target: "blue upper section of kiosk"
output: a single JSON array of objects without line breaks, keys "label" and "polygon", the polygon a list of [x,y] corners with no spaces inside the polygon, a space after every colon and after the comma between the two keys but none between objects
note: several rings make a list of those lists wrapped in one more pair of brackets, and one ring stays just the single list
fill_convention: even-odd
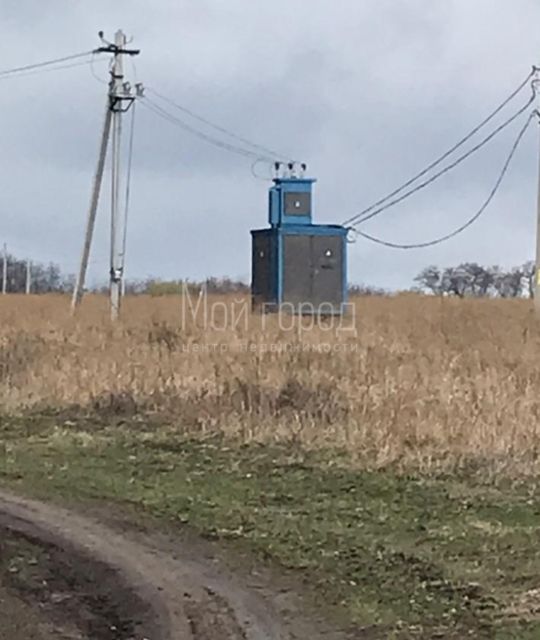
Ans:
[{"label": "blue upper section of kiosk", "polygon": [[312,204],[312,189],[315,179],[299,178],[274,178],[274,186],[270,189],[269,196],[269,222],[272,228],[290,225],[313,225]]}]

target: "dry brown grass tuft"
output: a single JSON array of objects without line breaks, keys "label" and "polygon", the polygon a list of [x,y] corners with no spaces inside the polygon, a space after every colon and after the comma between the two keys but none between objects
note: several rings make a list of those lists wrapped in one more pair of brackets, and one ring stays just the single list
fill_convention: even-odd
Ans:
[{"label": "dry brown grass tuft", "polygon": [[0,402],[7,413],[47,407],[66,408],[76,405],[109,415],[130,415],[143,412],[158,412],[183,430],[197,434],[219,432],[248,441],[292,441],[311,448],[331,446],[346,449],[358,461],[378,466],[394,464],[448,469],[471,462],[514,471],[538,471],[540,398],[540,335],[529,301],[461,300],[405,296],[392,299],[369,298],[356,300],[357,335],[320,327],[299,333],[297,328],[281,328],[276,318],[249,317],[249,327],[231,325],[224,317],[236,299],[217,299],[215,323],[226,328],[205,328],[202,315],[182,326],[181,298],[127,298],[122,323],[113,328],[107,321],[107,300],[100,297],[86,299],[79,319],[69,318],[67,298],[10,296],[0,299]]}]

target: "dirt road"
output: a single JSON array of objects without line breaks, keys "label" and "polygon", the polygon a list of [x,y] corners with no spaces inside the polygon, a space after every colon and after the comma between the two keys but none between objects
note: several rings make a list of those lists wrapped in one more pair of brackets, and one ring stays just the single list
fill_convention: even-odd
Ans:
[{"label": "dirt road", "polygon": [[83,515],[58,507],[0,492],[0,558],[3,578],[0,578],[0,629],[14,628],[7,636],[12,640],[48,640],[52,637],[65,639],[120,640],[286,640],[309,638],[313,640],[337,640],[345,637],[340,633],[323,631],[321,622],[306,621],[293,592],[270,585],[262,573],[250,572],[248,576],[233,575],[217,557],[197,546],[157,532],[120,526],[100,517]]}]

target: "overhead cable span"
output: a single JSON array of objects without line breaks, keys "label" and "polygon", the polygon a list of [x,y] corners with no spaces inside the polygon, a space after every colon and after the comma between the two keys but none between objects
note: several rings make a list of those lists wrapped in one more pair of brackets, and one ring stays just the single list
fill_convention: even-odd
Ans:
[{"label": "overhead cable span", "polygon": [[[31,76],[40,75],[46,73],[50,73],[63,70],[87,66],[91,66],[94,62],[90,59],[86,60],[65,64],[21,72],[4,76],[0,76],[0,81],[15,80]],[[100,63],[106,62],[105,60],[101,60]]]},{"label": "overhead cable span", "polygon": [[261,152],[265,158],[290,162],[295,160],[284,154],[281,154],[269,148],[254,142],[202,116],[151,88],[147,88],[147,91],[171,106],[214,130],[224,134],[237,141],[251,148],[256,152],[258,157],[261,157]]},{"label": "overhead cable span", "polygon": [[158,104],[144,96],[140,101],[143,106],[169,122],[196,137],[212,145],[222,149],[248,158],[265,160],[269,162],[275,161],[272,156],[264,156],[252,150],[227,142],[200,130],[181,119],[177,116],[170,113],[164,109]]},{"label": "overhead cable span", "polygon": [[537,93],[533,85],[533,95],[524,107],[475,147],[442,171],[438,172],[435,176],[418,187],[407,192],[403,197],[390,200],[425,176],[442,163],[469,141],[488,124],[513,100],[524,90],[538,70],[535,66],[531,72],[505,100],[468,134],[423,170],[387,195],[344,222],[345,226],[354,223],[361,223],[378,215],[387,209],[399,203],[433,182],[465,160],[486,144],[524,112],[533,103]]},{"label": "overhead cable span", "polygon": [[395,199],[388,202],[383,206],[368,214],[358,220],[352,220],[356,225],[361,224],[379,215],[388,209],[397,205],[428,186],[458,166],[486,145],[499,134],[509,126],[530,107],[536,98],[534,93],[528,102],[517,112],[505,121],[491,133],[480,142],[464,154],[425,181]]},{"label": "overhead cable span", "polygon": [[479,219],[487,209],[497,194],[507,173],[522,140],[527,130],[535,116],[540,116],[539,112],[535,110],[529,116],[526,122],[520,131],[505,162],[501,172],[495,184],[488,197],[479,210],[463,224],[453,231],[447,234],[430,241],[410,244],[403,244],[386,241],[352,227],[351,230],[358,235],[370,241],[383,246],[396,249],[418,249],[425,248],[437,245],[456,237],[467,229]]},{"label": "overhead cable span", "polygon": [[11,75],[45,68],[51,66],[70,62],[82,58],[92,56],[93,50],[83,52],[48,60],[4,70],[0,71],[0,79]]}]

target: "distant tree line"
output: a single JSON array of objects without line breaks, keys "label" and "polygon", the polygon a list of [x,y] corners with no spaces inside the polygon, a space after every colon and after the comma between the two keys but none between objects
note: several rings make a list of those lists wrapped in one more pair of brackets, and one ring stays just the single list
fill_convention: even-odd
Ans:
[{"label": "distant tree line", "polygon": [[[63,275],[60,268],[57,264],[51,263],[46,265],[38,263],[29,263],[25,260],[18,259],[11,255],[7,255],[7,266],[6,289],[8,293],[23,293],[26,291],[27,273],[30,268],[30,276],[31,292],[40,294],[56,292],[60,293],[67,292],[72,290],[74,281],[72,276],[67,276]],[[3,290],[3,260],[0,259],[0,290]]]},{"label": "distant tree line", "polygon": [[[471,297],[498,297],[502,298],[533,297],[534,289],[535,266],[533,262],[528,262],[520,266],[507,269],[496,266],[485,267],[474,262],[467,262],[454,267],[440,268],[432,265],[423,269],[414,279],[415,287],[411,290],[420,293],[442,296]],[[74,285],[74,276],[63,274],[59,266],[53,263],[45,264],[31,263],[31,292],[40,294],[47,293],[71,293]],[[125,292],[129,295],[151,295],[156,296],[180,294],[183,288],[182,280],[162,280],[150,277],[145,279],[126,281]],[[250,289],[249,285],[244,281],[227,277],[214,277],[201,281],[184,281],[190,291],[197,293],[205,287],[208,293],[221,294],[248,294]],[[7,262],[7,292],[12,293],[24,293],[26,289],[27,269],[28,262],[9,255]],[[390,294],[387,290],[367,285],[350,284],[348,293],[353,296],[382,296]],[[108,292],[108,284],[88,288],[91,292],[104,293]],[[2,261],[0,259],[0,291],[3,285]]]},{"label": "distant tree line", "polygon": [[384,296],[388,295],[388,291],[387,291],[382,288],[372,286],[363,284],[350,284],[348,288],[348,294],[351,296]]},{"label": "distant tree line", "polygon": [[[154,296],[175,295],[179,295],[183,292],[185,286],[191,292],[196,294],[205,288],[208,293],[215,294],[228,294],[232,293],[245,294],[250,292],[250,286],[242,280],[225,277],[220,278],[212,277],[202,281],[178,280],[164,280],[151,278],[136,280],[127,280],[124,292],[128,295],[150,295]],[[96,291],[105,293],[108,289],[108,285],[104,285],[95,289]]]},{"label": "distant tree line", "polygon": [[416,289],[422,292],[440,296],[475,297],[491,297],[510,298],[525,297],[532,298],[534,294],[534,286],[535,266],[533,262],[528,262],[518,267],[504,269],[498,266],[486,267],[473,262],[469,263],[463,263],[455,267],[449,267],[442,269],[436,266],[428,266],[415,277]]},{"label": "distant tree line", "polygon": [[[12,255],[7,255],[7,284],[6,289],[8,293],[25,293],[26,288],[28,268],[30,268],[31,293],[39,294],[50,293],[71,293],[74,287],[75,276],[62,273],[60,266],[53,263],[43,264],[20,259]],[[125,293],[129,295],[160,295],[179,294],[182,290],[182,280],[166,281],[150,277],[145,279],[126,280]],[[212,277],[202,281],[184,281],[190,290],[197,293],[205,287],[208,293],[249,293],[250,286],[241,280],[227,277],[218,278]],[[109,288],[108,283],[87,287],[88,291],[96,293],[107,293]],[[0,292],[3,287],[3,261],[0,255]]]}]

